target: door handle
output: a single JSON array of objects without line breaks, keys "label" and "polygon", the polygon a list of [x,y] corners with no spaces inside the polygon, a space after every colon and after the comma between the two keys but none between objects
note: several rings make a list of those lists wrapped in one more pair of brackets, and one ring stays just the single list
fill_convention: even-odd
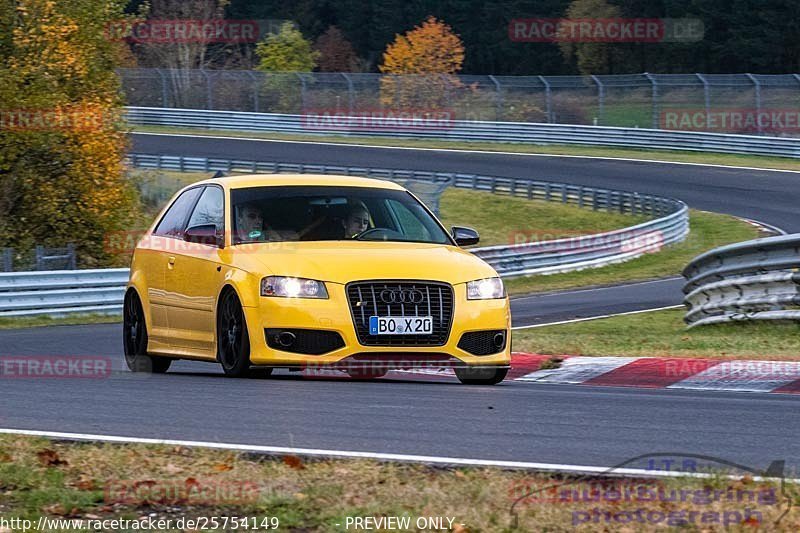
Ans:
[{"label": "door handle", "polygon": [[168,259],[168,268],[172,269],[174,266],[175,262],[175,258],[174,256],[170,256]]}]

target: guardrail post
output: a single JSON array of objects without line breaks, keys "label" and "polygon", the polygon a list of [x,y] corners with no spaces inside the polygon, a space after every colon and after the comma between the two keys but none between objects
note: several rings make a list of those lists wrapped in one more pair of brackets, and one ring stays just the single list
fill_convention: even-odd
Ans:
[{"label": "guardrail post", "polygon": [[551,199],[551,185],[548,181],[545,186],[545,201],[550,201]]},{"label": "guardrail post", "polygon": [[533,186],[532,182],[528,181],[527,186],[527,199],[531,200],[533,197]]}]

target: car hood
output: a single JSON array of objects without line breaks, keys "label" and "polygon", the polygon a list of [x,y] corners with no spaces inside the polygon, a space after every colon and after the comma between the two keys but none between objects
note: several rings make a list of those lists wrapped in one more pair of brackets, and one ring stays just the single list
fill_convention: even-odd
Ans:
[{"label": "car hood", "polygon": [[239,245],[232,247],[236,256],[236,265],[250,272],[266,275],[280,275],[300,277],[343,284],[353,281],[371,279],[421,279],[439,281],[455,284],[497,275],[491,266],[471,253],[454,246],[420,243],[386,242],[327,241],[317,242],[265,243]]}]

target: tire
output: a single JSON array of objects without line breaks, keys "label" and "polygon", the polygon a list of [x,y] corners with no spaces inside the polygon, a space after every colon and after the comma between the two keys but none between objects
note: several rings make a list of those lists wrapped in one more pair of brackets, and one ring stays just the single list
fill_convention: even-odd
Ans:
[{"label": "tire", "polygon": [[487,367],[467,366],[457,366],[454,370],[457,377],[461,383],[469,385],[494,385],[502,382],[505,378],[509,369],[506,367],[497,367],[491,366]]},{"label": "tire", "polygon": [[250,367],[250,350],[249,337],[242,307],[236,293],[232,290],[226,290],[221,296],[217,314],[217,358],[225,374],[231,377],[242,377],[248,374]]},{"label": "tire", "polygon": [[172,362],[170,358],[147,355],[148,338],[145,318],[141,302],[136,292],[132,290],[125,295],[123,311],[123,340],[125,361],[128,367],[132,372],[149,373],[166,373]]}]

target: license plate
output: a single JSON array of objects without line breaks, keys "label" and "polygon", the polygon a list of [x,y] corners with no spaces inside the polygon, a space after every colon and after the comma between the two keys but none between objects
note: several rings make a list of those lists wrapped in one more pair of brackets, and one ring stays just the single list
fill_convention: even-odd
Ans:
[{"label": "license plate", "polygon": [[398,316],[370,316],[369,331],[370,335],[410,335],[433,334],[433,321],[431,316],[408,317]]}]

